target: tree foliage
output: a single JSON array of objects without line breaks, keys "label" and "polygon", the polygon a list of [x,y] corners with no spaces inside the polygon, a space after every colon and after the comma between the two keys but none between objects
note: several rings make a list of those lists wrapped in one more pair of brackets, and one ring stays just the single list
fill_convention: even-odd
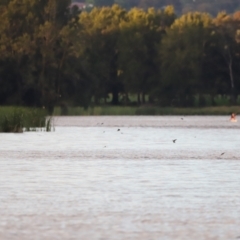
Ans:
[{"label": "tree foliage", "polygon": [[[1,21],[0,28],[0,104],[15,104],[33,106],[45,106],[51,112],[55,105],[65,106],[67,104],[80,105],[87,107],[94,101],[96,105],[102,102],[116,104],[130,104],[130,95],[136,95],[138,104],[144,104],[148,102],[165,106],[193,106],[195,97],[199,96],[201,105],[205,104],[205,96],[210,96],[214,105],[214,97],[220,94],[230,96],[235,104],[240,88],[239,66],[240,62],[240,13],[229,14],[225,12],[221,12],[215,17],[203,12],[189,12],[178,18],[172,5],[161,9],[151,8],[133,8],[129,10],[115,4],[110,6],[96,7],[89,11],[83,11],[77,15],[69,10],[70,0],[8,0],[0,2]],[[162,1],[160,5],[168,1]]]}]

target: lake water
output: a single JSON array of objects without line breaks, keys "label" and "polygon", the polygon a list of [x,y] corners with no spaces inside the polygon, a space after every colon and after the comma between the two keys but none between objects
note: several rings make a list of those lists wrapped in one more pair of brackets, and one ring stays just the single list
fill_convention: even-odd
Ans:
[{"label": "lake water", "polygon": [[144,240],[167,239],[190,239],[217,239],[240,239],[240,123],[230,123],[227,116],[213,117],[106,117],[59,117],[54,119],[55,132],[34,132],[19,134],[0,134],[0,239],[20,240],[47,239],[115,240],[130,239]]}]

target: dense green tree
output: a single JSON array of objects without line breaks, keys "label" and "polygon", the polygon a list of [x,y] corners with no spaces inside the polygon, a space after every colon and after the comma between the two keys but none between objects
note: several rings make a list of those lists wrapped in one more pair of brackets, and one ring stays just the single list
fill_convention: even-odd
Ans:
[{"label": "dense green tree", "polygon": [[162,73],[162,88],[160,94],[162,98],[162,104],[171,104],[179,106],[190,106],[193,102],[193,96],[197,93],[203,93],[203,87],[201,83],[202,66],[204,54],[203,55],[206,42],[209,37],[210,33],[211,20],[210,15],[198,13],[189,13],[177,19],[168,31],[160,46],[161,65]]},{"label": "dense green tree", "polygon": [[118,61],[118,53],[119,26],[124,19],[127,12],[116,4],[111,7],[95,8],[89,13],[85,12],[80,15],[80,23],[82,26],[81,38],[83,42],[82,46],[83,48],[82,52],[84,68],[88,69],[89,75],[94,83],[92,87],[93,87],[94,96],[96,101],[102,97],[106,98],[108,93],[112,94],[112,104],[118,104],[119,98],[119,93],[122,89],[122,84],[118,75],[117,61]]},{"label": "dense green tree", "polygon": [[159,70],[157,64],[157,51],[156,47],[165,31],[166,27],[169,27],[174,20],[175,16],[173,8],[169,7],[162,11],[155,11],[152,7],[146,11],[135,8],[128,12],[127,19],[121,26],[121,38],[119,48],[119,73],[124,83],[126,96],[129,93],[133,93],[138,95],[138,103],[145,103],[145,98],[146,94],[153,95],[153,92],[157,84]]},{"label": "dense green tree", "polygon": [[[110,95],[112,104],[119,104],[121,93],[127,102],[128,94],[134,94],[138,96],[138,102],[144,104],[148,96],[151,101],[155,100],[164,105],[189,106],[193,105],[195,96],[199,96],[201,104],[204,105],[204,95],[212,96],[212,103],[217,94],[231,96],[234,103],[240,90],[240,13],[236,12],[232,15],[223,12],[213,19],[207,13],[193,12],[183,15],[177,19],[172,6],[164,7],[168,2],[175,6],[178,1],[157,0],[147,1],[130,0],[127,4],[121,1],[128,8],[135,4],[143,8],[134,8],[129,11],[117,5],[107,7],[95,8],[88,12],[74,13],[69,11],[70,0],[8,0],[0,2],[0,104],[20,104],[40,106],[44,106],[51,112],[56,104],[64,106],[68,103],[88,107],[93,97],[97,105],[103,98],[106,102]],[[210,2],[199,0],[197,6],[202,12],[211,9]],[[192,2],[182,1],[183,7]],[[161,9],[148,8],[149,4]],[[238,8],[235,2],[231,8]],[[217,0],[213,3],[224,3]]]},{"label": "dense green tree", "polygon": [[[2,90],[9,96],[11,93],[11,99],[16,101],[20,101],[23,89],[23,79],[29,75],[30,70],[31,66],[27,67],[32,54],[33,45],[30,34],[33,30],[33,25],[31,24],[34,20],[30,10],[31,6],[29,1],[24,1],[20,2],[15,1],[11,1],[2,7],[1,22],[2,22],[0,30],[1,32],[1,65],[1,83],[9,82],[6,86],[9,84],[13,86],[9,94],[7,90],[3,88]],[[2,102],[9,100],[6,98],[2,98]],[[10,68],[13,71],[9,71]]]},{"label": "dense green tree", "polygon": [[[48,106],[53,105],[59,90],[57,83],[60,69],[58,62],[63,60],[59,56],[61,50],[60,46],[61,38],[60,34],[61,30],[68,20],[67,11],[70,1],[66,0],[58,1],[51,1],[19,0],[11,0],[8,4],[1,8],[2,13],[1,20],[5,24],[1,26],[1,60],[3,64],[6,63],[6,68],[3,67],[2,72],[1,81],[5,83],[8,79],[13,79],[15,94],[20,103],[23,95],[27,92],[30,97],[28,89],[37,89],[41,98],[38,102]],[[11,73],[7,75],[3,73],[10,68],[14,69]],[[30,99],[28,102],[32,102]]]},{"label": "dense green tree", "polygon": [[239,50],[238,34],[240,27],[240,20],[238,12],[234,15],[228,15],[222,11],[214,20],[214,29],[213,33],[215,37],[217,46],[217,51],[219,56],[225,64],[223,66],[227,75],[224,79],[229,79],[228,90],[232,97],[232,101],[235,102],[236,98],[236,85],[238,81],[236,82],[238,78],[239,60]]}]

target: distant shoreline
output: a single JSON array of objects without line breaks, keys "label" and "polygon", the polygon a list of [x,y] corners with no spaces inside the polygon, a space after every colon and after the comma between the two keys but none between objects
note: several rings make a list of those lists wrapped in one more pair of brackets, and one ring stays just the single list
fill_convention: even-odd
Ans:
[{"label": "distant shoreline", "polygon": [[134,107],[132,106],[94,106],[84,110],[84,107],[67,107],[63,109],[59,107],[55,107],[53,114],[55,116],[103,116],[107,115],[112,116],[134,116],[143,115],[150,116],[179,115],[183,116],[186,115],[211,115],[215,116],[220,115],[229,115],[233,112],[237,114],[240,113],[240,106],[225,106],[205,107],[199,108],[197,107],[187,108],[165,107],[147,106]]},{"label": "distant shoreline", "polygon": [[[171,116],[177,115],[182,116],[186,115],[187,116],[202,115],[202,116],[206,115],[215,116],[225,115],[229,115],[234,112],[236,115],[240,114],[240,106],[229,106],[199,107],[184,108],[170,107],[145,106],[92,106],[85,109],[82,107],[73,107],[71,106],[62,108],[57,106],[55,107],[52,115],[55,116],[166,116]],[[0,116],[4,117],[3,116],[7,114],[12,113],[18,108],[23,110],[26,109],[31,109],[31,108],[19,106],[0,106]]]}]

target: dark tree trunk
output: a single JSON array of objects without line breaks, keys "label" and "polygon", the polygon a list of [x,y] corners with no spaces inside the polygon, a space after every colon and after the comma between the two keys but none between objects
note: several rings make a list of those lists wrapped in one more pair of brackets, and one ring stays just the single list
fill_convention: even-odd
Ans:
[{"label": "dark tree trunk", "polygon": [[117,87],[113,87],[112,92],[112,104],[114,105],[118,105],[119,103],[119,93]]},{"label": "dark tree trunk", "polygon": [[230,80],[231,86],[231,102],[232,104],[236,104],[236,100],[235,85],[234,81],[233,66],[233,62],[232,55],[229,49],[228,50],[228,58],[226,60],[228,65],[229,73]]},{"label": "dark tree trunk", "polygon": [[145,95],[146,94],[142,93],[142,102],[144,105],[146,101],[145,100]]},{"label": "dark tree trunk", "polygon": [[236,93],[235,88],[231,88],[231,104],[236,105],[237,101],[237,97]]},{"label": "dark tree trunk", "polygon": [[129,96],[127,92],[125,95],[125,104],[128,104],[129,102]]},{"label": "dark tree trunk", "polygon": [[137,98],[138,104],[141,104],[140,93],[138,91]]}]

